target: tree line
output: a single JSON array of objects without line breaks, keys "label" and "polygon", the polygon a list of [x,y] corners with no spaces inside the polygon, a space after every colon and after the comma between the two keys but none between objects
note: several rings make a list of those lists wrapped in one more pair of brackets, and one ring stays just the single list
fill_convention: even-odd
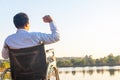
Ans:
[{"label": "tree line", "polygon": [[[99,58],[95,59],[91,56],[93,55],[87,55],[83,57],[58,57],[56,58],[56,62],[58,67],[78,67],[93,66],[113,66],[120,65],[120,55],[116,56],[115,57],[112,53],[110,54],[109,55],[102,58]],[[0,60],[0,71],[6,68],[10,67],[9,60]]]},{"label": "tree line", "polygon": [[102,58],[98,58],[96,59],[92,58],[92,55],[87,55],[84,57],[69,57],[57,58],[57,66],[60,67],[77,67],[92,66],[113,66],[120,65],[120,55],[116,56],[115,57],[112,53],[107,56]]}]

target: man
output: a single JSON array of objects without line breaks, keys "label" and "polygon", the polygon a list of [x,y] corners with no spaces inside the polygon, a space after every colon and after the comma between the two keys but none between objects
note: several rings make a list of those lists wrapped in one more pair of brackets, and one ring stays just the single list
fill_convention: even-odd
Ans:
[{"label": "man", "polygon": [[34,46],[39,45],[41,41],[45,44],[48,44],[53,43],[59,41],[60,38],[59,35],[57,27],[54,25],[52,18],[48,15],[43,17],[43,21],[46,23],[49,23],[51,32],[51,34],[49,34],[38,32],[28,32],[28,31],[30,27],[29,23],[29,19],[27,15],[27,14],[21,12],[21,13],[16,14],[13,19],[14,24],[17,29],[17,32],[9,36],[5,39],[4,45],[2,51],[2,56],[4,59],[8,59],[9,58],[9,54],[8,47],[11,49],[17,49],[30,47]]}]

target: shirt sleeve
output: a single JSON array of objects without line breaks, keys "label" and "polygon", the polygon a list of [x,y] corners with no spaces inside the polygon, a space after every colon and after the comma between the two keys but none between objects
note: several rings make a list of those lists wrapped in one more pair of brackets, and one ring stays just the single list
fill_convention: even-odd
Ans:
[{"label": "shirt sleeve", "polygon": [[44,38],[43,36],[43,42],[46,44],[48,44],[56,42],[60,40],[60,37],[59,30],[58,30],[56,25],[52,22],[50,23],[49,24],[51,32],[51,34],[46,34],[48,35],[44,34],[43,33]]},{"label": "shirt sleeve", "polygon": [[49,23],[50,28],[51,32],[51,34],[41,33],[41,36],[40,39],[41,37],[44,44],[49,44],[54,43],[60,40],[60,36],[59,31],[56,26],[52,21],[51,23]]},{"label": "shirt sleeve", "polygon": [[8,59],[9,55],[8,53],[9,53],[7,45],[6,46],[5,42],[2,50],[2,56],[4,59]]}]

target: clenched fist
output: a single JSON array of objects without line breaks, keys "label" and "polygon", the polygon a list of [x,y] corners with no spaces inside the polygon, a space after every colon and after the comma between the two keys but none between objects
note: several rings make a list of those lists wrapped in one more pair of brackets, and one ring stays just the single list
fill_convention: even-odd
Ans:
[{"label": "clenched fist", "polygon": [[43,17],[43,21],[46,23],[49,23],[53,21],[51,17],[49,16],[51,15],[47,15]]}]

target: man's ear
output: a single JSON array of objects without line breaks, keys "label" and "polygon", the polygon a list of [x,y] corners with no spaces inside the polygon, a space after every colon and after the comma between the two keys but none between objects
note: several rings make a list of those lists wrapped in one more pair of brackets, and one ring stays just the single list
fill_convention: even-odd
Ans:
[{"label": "man's ear", "polygon": [[27,25],[26,23],[24,27],[26,30],[30,30],[29,29],[30,26],[28,22]]}]

